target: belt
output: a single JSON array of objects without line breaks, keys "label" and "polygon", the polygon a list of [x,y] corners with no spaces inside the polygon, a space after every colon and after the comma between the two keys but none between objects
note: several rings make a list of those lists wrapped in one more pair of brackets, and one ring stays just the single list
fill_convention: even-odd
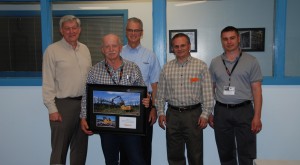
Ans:
[{"label": "belt", "polygon": [[78,100],[82,100],[82,96],[77,96],[79,97],[67,97],[67,99]]},{"label": "belt", "polygon": [[169,103],[168,106],[168,107],[174,110],[181,112],[185,111],[189,111],[197,108],[202,105],[200,104],[202,103],[198,103],[198,104],[186,106],[181,106],[179,107],[170,105]]},{"label": "belt", "polygon": [[216,104],[227,108],[236,108],[244,106],[249,104],[253,102],[250,100],[248,100],[241,103],[237,104],[225,104],[218,101],[216,101]]}]

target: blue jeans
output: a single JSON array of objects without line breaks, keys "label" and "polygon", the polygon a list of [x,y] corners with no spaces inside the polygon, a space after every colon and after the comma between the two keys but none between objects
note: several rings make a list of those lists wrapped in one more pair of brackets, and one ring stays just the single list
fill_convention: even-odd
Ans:
[{"label": "blue jeans", "polygon": [[128,156],[129,163],[132,165],[146,165],[145,160],[142,153],[141,138],[140,136],[132,135],[121,135],[105,133],[101,133],[100,135],[101,139],[101,144],[105,159],[106,165],[118,165],[119,161],[119,154],[120,150],[125,151],[127,156]]}]

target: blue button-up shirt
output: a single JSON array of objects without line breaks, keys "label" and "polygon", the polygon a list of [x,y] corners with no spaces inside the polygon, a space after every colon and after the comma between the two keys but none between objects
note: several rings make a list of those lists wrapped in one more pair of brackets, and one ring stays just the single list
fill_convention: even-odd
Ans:
[{"label": "blue button-up shirt", "polygon": [[151,51],[141,45],[135,48],[131,48],[129,45],[125,45],[122,50],[121,55],[123,58],[133,62],[137,64],[139,67],[142,73],[143,79],[145,83],[147,86],[148,92],[150,92],[152,91],[151,84],[154,83],[158,82],[160,73],[161,67],[157,58],[155,54]]}]

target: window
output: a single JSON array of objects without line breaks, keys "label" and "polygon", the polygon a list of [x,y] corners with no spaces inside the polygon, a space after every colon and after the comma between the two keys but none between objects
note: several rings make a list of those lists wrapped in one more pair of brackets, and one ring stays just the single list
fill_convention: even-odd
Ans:
[{"label": "window", "polygon": [[53,36],[53,42],[60,40],[61,36],[59,32],[59,21],[60,17],[67,14],[71,14],[77,16],[81,21],[81,27],[82,29],[79,41],[87,45],[91,52],[93,65],[103,59],[103,55],[100,52],[100,42],[102,36],[108,33],[114,33],[120,36],[125,42],[125,27],[128,16],[128,10],[112,10],[82,11],[84,10],[76,11],[71,11],[53,11],[53,30],[52,34],[46,35],[46,39],[42,37],[41,33],[43,30],[41,26],[41,19],[46,19],[39,16],[40,12],[32,11],[0,11],[0,38],[2,43],[0,46],[0,85],[27,86],[38,85],[42,84],[41,74],[42,68],[42,51],[43,42]]},{"label": "window", "polygon": [[0,26],[0,38],[1,42],[0,47],[0,77],[32,77],[41,76],[42,61],[41,38],[41,25],[39,16],[14,16],[8,17],[0,16],[0,24],[3,26]]},{"label": "window", "polygon": [[300,55],[299,57],[300,48],[298,45],[300,39],[300,35],[299,28],[300,30],[300,25],[299,21],[294,21],[299,19],[298,18],[299,14],[300,16],[300,12],[298,8],[300,4],[300,1],[296,0],[289,0],[287,4],[287,10],[286,31],[286,37],[285,58],[285,76],[291,77],[295,77],[300,76],[300,66],[299,68],[300,60]]}]

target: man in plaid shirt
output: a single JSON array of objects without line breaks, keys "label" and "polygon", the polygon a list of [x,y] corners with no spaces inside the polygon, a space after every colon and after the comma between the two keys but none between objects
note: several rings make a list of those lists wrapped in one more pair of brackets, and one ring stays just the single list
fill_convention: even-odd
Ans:
[{"label": "man in plaid shirt", "polygon": [[[106,59],[98,63],[92,67],[88,74],[86,83],[93,84],[123,85],[135,86],[146,86],[143,80],[141,72],[138,66],[134,63],[130,61],[123,59],[120,55],[122,48],[122,44],[120,39],[117,35],[113,34],[108,34],[103,37],[101,46],[101,50]],[[141,136],[135,135],[123,135],[108,133],[100,133],[101,140],[101,144],[105,159],[105,163],[108,165],[119,165],[119,154],[121,147],[127,154],[128,158],[131,165],[146,165],[146,163],[142,153]],[[86,106],[86,91],[83,95],[81,106],[81,112],[80,116],[81,120],[81,128],[86,134],[91,135],[94,133],[90,130],[86,120],[86,115],[87,111]],[[147,109],[149,106],[150,98],[143,98],[142,102]]]},{"label": "man in plaid shirt", "polygon": [[[203,129],[206,128],[208,122],[208,118],[212,111],[214,98],[213,97],[213,90],[211,78],[207,65],[202,61],[191,56],[190,52],[191,48],[190,38],[186,34],[178,33],[171,39],[172,49],[176,57],[177,58],[169,62],[163,67],[158,84],[157,98],[155,102],[158,111],[159,121],[159,125],[162,129],[166,129],[167,151],[168,161],[170,165],[186,165],[185,154],[185,146],[187,149],[188,164],[192,165],[203,165]],[[168,104],[168,108],[165,116],[164,109],[166,101]]]}]

